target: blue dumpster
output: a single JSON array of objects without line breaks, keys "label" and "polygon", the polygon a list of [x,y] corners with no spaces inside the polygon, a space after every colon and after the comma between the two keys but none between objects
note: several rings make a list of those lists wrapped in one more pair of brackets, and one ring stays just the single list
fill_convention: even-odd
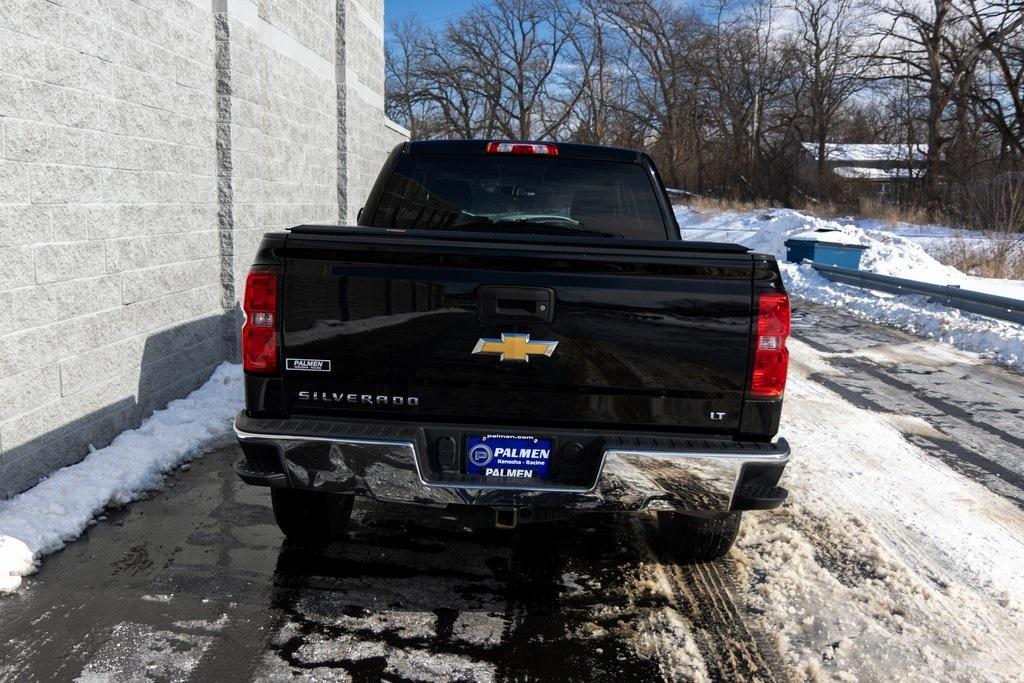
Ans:
[{"label": "blue dumpster", "polygon": [[845,235],[836,231],[820,230],[796,235],[785,242],[787,250],[787,262],[799,263],[806,259],[817,263],[853,269],[859,269],[861,254],[868,248],[859,244],[848,243]]}]

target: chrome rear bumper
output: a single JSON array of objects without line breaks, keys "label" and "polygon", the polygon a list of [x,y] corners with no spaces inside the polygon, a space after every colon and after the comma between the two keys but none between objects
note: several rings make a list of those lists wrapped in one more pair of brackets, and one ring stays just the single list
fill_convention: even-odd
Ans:
[{"label": "chrome rear bumper", "polygon": [[425,471],[417,449],[424,445],[413,429],[401,430],[398,438],[381,438],[377,435],[269,433],[263,427],[286,426],[284,421],[269,422],[258,431],[248,431],[236,422],[235,433],[247,454],[256,446],[263,455],[272,454],[278,464],[255,469],[243,462],[238,473],[249,483],[361,494],[379,501],[433,506],[470,505],[503,508],[568,508],[579,511],[637,511],[650,509],[701,512],[726,512],[730,510],[775,507],[785,499],[785,491],[774,486],[791,453],[784,438],[774,444],[697,441],[695,447],[668,450],[657,443],[642,447],[608,438],[594,480],[573,486],[547,482],[515,480],[485,481],[469,475]]}]

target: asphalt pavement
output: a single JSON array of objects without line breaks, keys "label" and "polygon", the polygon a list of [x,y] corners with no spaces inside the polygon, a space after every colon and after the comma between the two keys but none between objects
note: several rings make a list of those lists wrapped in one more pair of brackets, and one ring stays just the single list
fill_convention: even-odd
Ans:
[{"label": "asphalt pavement", "polygon": [[[47,560],[18,595],[0,601],[0,643],[4,643],[0,679],[24,681],[68,680],[88,675],[117,680],[243,680],[294,677],[328,680],[499,680],[554,679],[651,680],[660,677],[658,656],[637,657],[643,639],[666,612],[678,612],[701,624],[706,655],[716,657],[715,644],[724,638],[750,651],[743,661],[721,660],[721,677],[755,674],[773,680],[772,661],[763,657],[727,594],[728,568],[677,567],[659,552],[648,520],[626,517],[585,517],[510,531],[466,528],[440,515],[396,506],[358,506],[349,541],[323,548],[286,543],[272,520],[267,490],[243,486],[229,467],[240,451],[232,444],[214,450],[171,478],[167,488],[144,500],[110,512],[81,538]],[[674,573],[675,593],[644,574],[651,566]],[[706,609],[703,593],[714,594],[715,609]]]}]

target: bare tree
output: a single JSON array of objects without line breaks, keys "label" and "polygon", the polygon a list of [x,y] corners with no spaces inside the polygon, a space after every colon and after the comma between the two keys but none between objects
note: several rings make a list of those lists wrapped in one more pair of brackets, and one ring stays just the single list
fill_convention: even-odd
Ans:
[{"label": "bare tree", "polygon": [[1024,0],[876,0],[866,9],[856,0],[714,0],[719,4],[692,12],[673,0],[496,0],[488,5],[483,2],[437,29],[412,21],[392,27],[387,56],[387,113],[410,127],[416,137],[564,139],[641,149],[653,155],[670,185],[720,195],[785,201],[807,194],[800,181],[802,143],[813,142],[817,152],[817,194],[824,199],[843,195],[845,185],[826,172],[828,142],[906,142],[908,150],[927,142],[924,197],[932,210],[968,212],[969,183],[1021,168],[1024,153]]},{"label": "bare tree", "polygon": [[393,38],[385,47],[385,84],[388,95],[385,102],[386,111],[388,116],[405,124],[414,138],[425,136],[428,131],[423,128],[429,109],[429,102],[433,99],[435,90],[424,80],[424,48],[418,20],[414,17],[406,17],[402,21],[392,25],[391,30]]},{"label": "bare tree", "polygon": [[984,39],[971,31],[970,14],[963,5],[952,0],[933,0],[928,4],[916,5],[897,1],[886,0],[874,8],[889,20],[883,34],[874,58],[891,69],[891,77],[910,79],[924,89],[927,105],[925,118],[927,143],[925,169],[926,203],[933,212],[940,209],[943,146],[950,140],[943,126],[945,112],[961,88],[963,81],[970,78],[988,42],[1001,43],[1006,36],[1024,23],[1024,13],[1017,14],[990,32],[984,32]]},{"label": "bare tree", "polygon": [[635,100],[630,103],[632,116],[657,139],[662,169],[669,182],[677,187],[680,183],[685,140],[687,136],[688,115],[696,106],[697,90],[696,75],[686,61],[698,34],[699,22],[695,16],[664,0],[636,0],[628,3],[607,2],[606,7],[608,19],[621,34],[628,47],[618,66],[633,79]]},{"label": "bare tree", "polygon": [[573,22],[576,30],[568,32],[571,54],[572,67],[568,71],[570,78],[577,77],[577,106],[571,127],[573,138],[581,142],[595,144],[607,144],[616,105],[622,106],[622,100],[616,101],[616,90],[621,97],[625,86],[621,78],[617,78],[612,63],[615,58],[613,29],[608,23],[603,0],[580,0]]},{"label": "bare tree", "polygon": [[494,134],[497,127],[497,102],[500,92],[492,65],[479,62],[474,50],[466,50],[464,44],[451,42],[451,36],[458,31],[450,25],[443,34],[430,34],[425,51],[425,57],[422,69],[436,109],[437,123],[437,135],[470,138],[480,135],[488,136]]},{"label": "bare tree", "polygon": [[968,0],[968,22],[979,44],[984,51],[980,58],[980,71],[974,84],[973,94],[983,114],[1000,136],[1000,153],[1010,152],[1017,160],[1024,160],[1024,0],[1006,0],[981,6],[974,0]]},{"label": "bare tree", "polygon": [[460,56],[460,68],[473,76],[467,86],[488,99],[492,116],[486,127],[509,137],[524,139],[553,136],[567,120],[571,111],[556,105],[560,95],[553,87],[552,75],[561,60],[562,52],[569,40],[571,14],[562,12],[554,0],[495,0],[494,5],[476,7],[449,26],[445,33],[445,39],[450,49]]},{"label": "bare tree", "polygon": [[[798,111],[794,89],[799,88],[796,65],[791,42],[779,34],[774,0],[759,0],[747,5],[740,11],[724,0],[719,6],[715,21],[707,30],[706,47],[698,56],[703,65],[702,104],[717,141],[717,156],[722,167],[719,174],[720,193],[760,196],[778,177],[792,176],[787,167],[792,165],[791,143],[795,115]],[[787,195],[787,188],[777,188],[777,194]]]},{"label": "bare tree", "polygon": [[871,63],[864,55],[863,43],[866,33],[862,4],[854,0],[795,0],[792,8],[799,20],[794,50],[805,85],[803,101],[808,112],[810,135],[805,136],[815,143],[819,195],[824,194],[827,175],[827,143],[832,137],[841,110],[866,84],[864,77]]}]

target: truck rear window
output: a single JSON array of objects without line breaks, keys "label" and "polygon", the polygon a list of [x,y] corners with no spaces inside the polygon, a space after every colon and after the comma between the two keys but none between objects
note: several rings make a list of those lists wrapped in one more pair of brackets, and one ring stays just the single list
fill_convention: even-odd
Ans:
[{"label": "truck rear window", "polygon": [[370,225],[381,227],[563,235],[572,234],[654,240],[665,240],[668,234],[656,197],[655,185],[643,167],[637,164],[540,157],[425,155],[412,155],[401,158],[389,180]]}]

